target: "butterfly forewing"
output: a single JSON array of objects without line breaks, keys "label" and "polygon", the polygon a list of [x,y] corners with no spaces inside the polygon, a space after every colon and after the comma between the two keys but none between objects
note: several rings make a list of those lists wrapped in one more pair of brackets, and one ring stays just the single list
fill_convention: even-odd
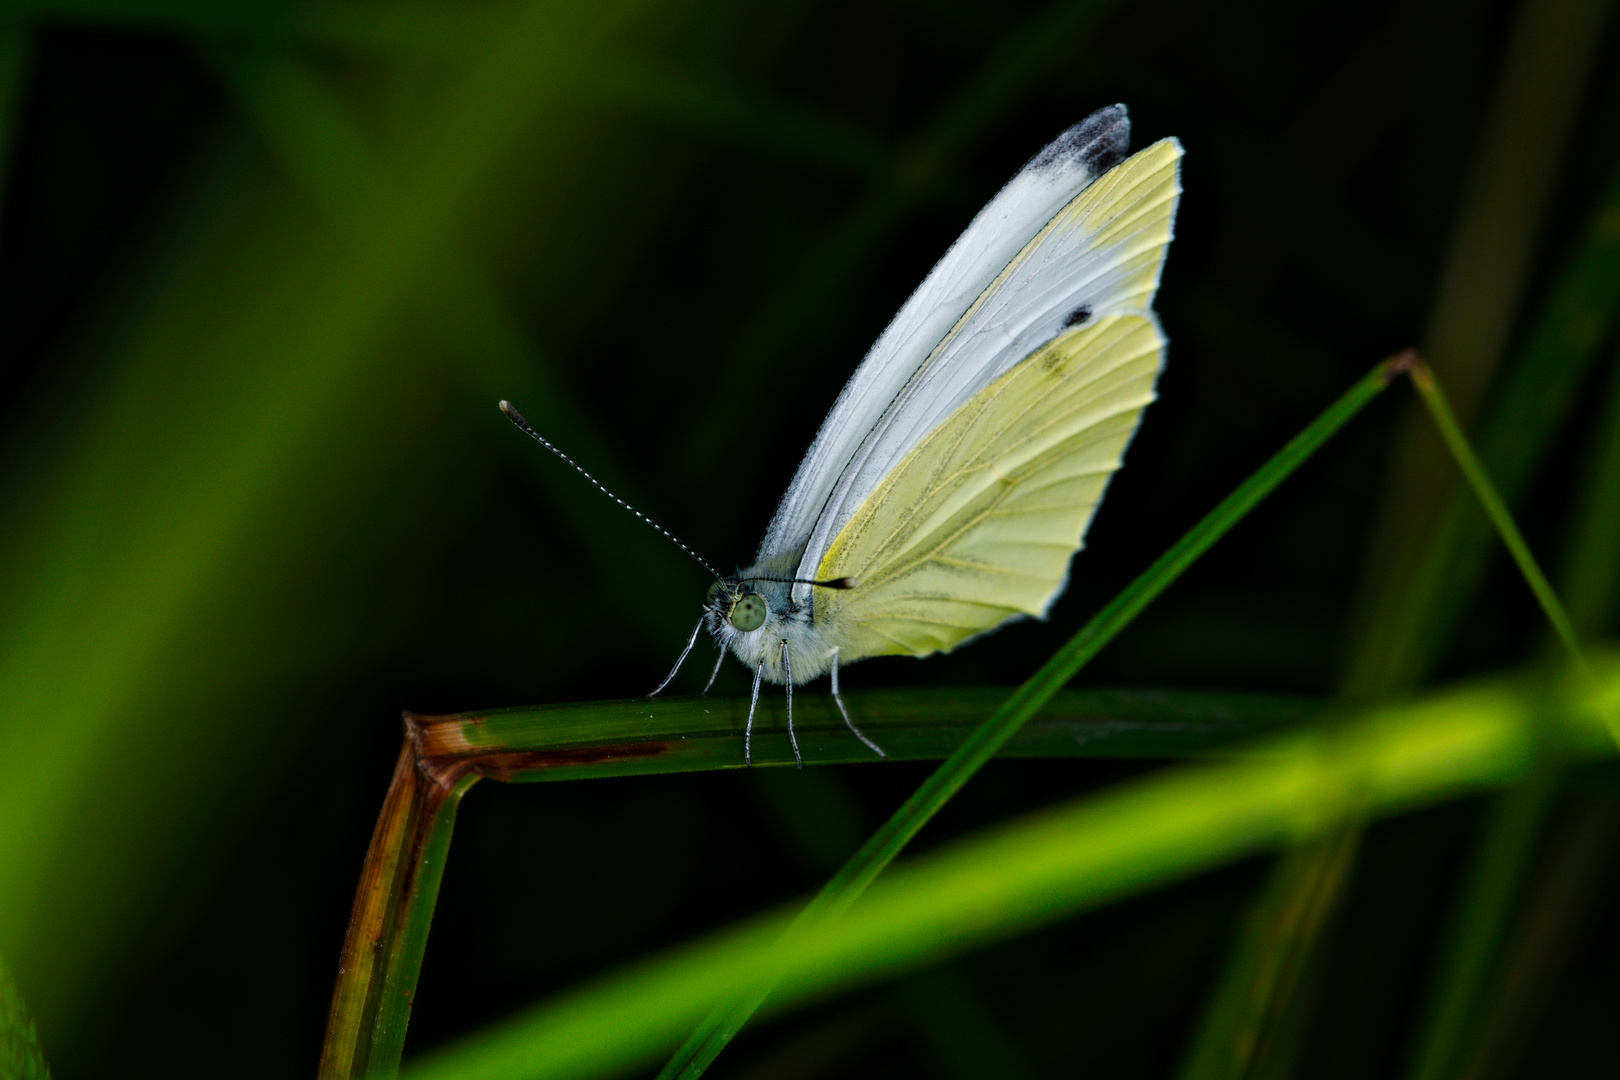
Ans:
[{"label": "butterfly forewing", "polygon": [[[903,387],[867,435],[827,497],[802,555],[798,577],[825,579],[819,571],[832,543],[902,460],[969,399],[1064,330],[1066,322],[1082,326],[1121,312],[1148,313],[1171,236],[1178,196],[1180,147],[1175,140],[1161,140],[1115,167],[1060,208],[984,290]],[[808,586],[801,586],[795,598],[808,599]]]},{"label": "butterfly forewing", "polygon": [[1124,156],[1130,133],[1125,107],[1116,105],[1093,113],[1036,155],[974,219],[883,331],[835,403],[777,509],[759,551],[760,560],[804,547],[834,487],[871,431],[946,334],[1045,224],[1091,182]]}]

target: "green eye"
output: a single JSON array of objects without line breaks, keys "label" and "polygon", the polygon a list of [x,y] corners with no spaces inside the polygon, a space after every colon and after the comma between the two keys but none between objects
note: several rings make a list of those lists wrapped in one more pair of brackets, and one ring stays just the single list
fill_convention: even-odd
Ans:
[{"label": "green eye", "polygon": [[721,588],[721,583],[717,581],[710,586],[707,592],[705,602],[705,606],[712,606]]},{"label": "green eye", "polygon": [[729,616],[731,624],[739,631],[748,632],[758,629],[764,622],[768,613],[768,606],[762,596],[757,593],[746,593],[741,596],[733,607]]}]

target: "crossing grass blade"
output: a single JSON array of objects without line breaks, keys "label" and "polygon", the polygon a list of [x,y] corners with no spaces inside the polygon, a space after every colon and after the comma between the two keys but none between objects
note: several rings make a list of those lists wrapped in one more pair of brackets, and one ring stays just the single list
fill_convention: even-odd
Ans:
[{"label": "crossing grass blade", "polygon": [[[908,842],[1035,713],[1173,581],[1416,360],[1415,353],[1402,353],[1376,366],[1203,519],[1098,613],[979,727],[833,877],[800,916],[794,931],[841,914],[871,883]],[[701,1075],[771,993],[773,982],[767,980],[736,1001],[722,1003],[705,1019],[660,1072],[661,1080],[688,1080]]]}]

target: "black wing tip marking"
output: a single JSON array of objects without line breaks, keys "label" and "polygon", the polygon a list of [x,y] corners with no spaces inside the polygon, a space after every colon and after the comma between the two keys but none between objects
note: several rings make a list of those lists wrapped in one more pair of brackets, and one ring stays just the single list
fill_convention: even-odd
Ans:
[{"label": "black wing tip marking", "polygon": [[1126,105],[1116,104],[1098,110],[1063,132],[1031,161],[1029,168],[1036,170],[1046,169],[1061,161],[1077,159],[1086,166],[1092,177],[1101,175],[1127,157],[1130,137],[1130,122]]}]

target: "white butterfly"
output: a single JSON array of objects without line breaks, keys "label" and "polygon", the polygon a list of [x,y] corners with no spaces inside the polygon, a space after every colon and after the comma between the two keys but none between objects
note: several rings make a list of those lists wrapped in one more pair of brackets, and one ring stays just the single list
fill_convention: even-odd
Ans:
[{"label": "white butterfly", "polygon": [[1126,159],[1130,120],[1117,104],[1090,115],[1036,155],[973,220],[883,332],[835,403],[777,509],[752,566],[715,582],[688,643],[658,692],[672,680],[704,629],[754,673],[744,758],[751,763],[751,728],[762,680],[787,685],[789,737],[799,760],[791,708],[793,686],[830,672],[833,695],[851,731],[878,755],[884,752],[852,723],[839,692],[839,666],[871,656],[943,652],[1020,616],[1044,617],[1067,583],[1068,567],[1147,404],[1152,400],[1166,341],[1152,308],[1179,198],[1180,144],[1167,138]]}]

